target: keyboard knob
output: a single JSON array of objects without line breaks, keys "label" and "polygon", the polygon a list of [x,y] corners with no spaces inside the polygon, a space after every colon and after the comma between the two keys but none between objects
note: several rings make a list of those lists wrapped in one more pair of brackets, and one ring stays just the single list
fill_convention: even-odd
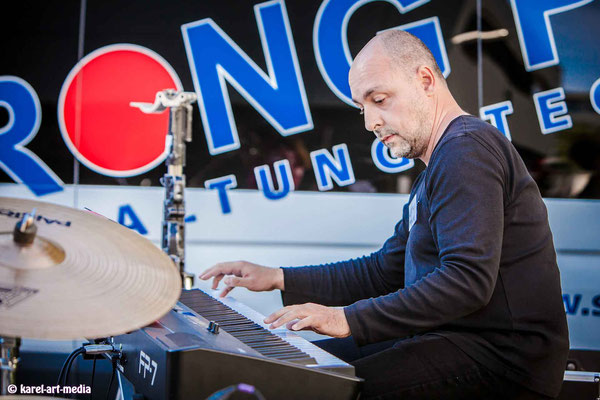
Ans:
[{"label": "keyboard knob", "polygon": [[219,324],[213,321],[209,321],[209,324],[207,328],[208,331],[214,334],[218,334],[219,332]]}]

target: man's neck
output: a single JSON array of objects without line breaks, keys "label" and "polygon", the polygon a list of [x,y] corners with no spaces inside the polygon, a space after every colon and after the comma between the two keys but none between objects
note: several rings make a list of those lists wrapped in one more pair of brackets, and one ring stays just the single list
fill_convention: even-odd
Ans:
[{"label": "man's neck", "polygon": [[442,107],[441,111],[435,115],[434,123],[432,127],[432,133],[431,133],[425,154],[418,158],[427,165],[435,148],[441,137],[451,122],[456,118],[462,115],[469,115],[459,107],[457,103],[453,101],[448,107]]}]

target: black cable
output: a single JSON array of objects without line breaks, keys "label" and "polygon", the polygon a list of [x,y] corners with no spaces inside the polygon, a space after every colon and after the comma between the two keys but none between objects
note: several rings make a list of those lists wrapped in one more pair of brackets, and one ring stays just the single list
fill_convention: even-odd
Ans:
[{"label": "black cable", "polygon": [[106,400],[109,400],[111,388],[115,377],[116,369],[116,360],[113,360],[112,362],[113,370],[112,368],[112,373],[106,397]]},{"label": "black cable", "polygon": [[66,366],[68,363],[69,359],[73,356],[74,352],[71,352],[65,360],[61,368],[57,382],[57,385],[60,385],[62,381],[62,379]]},{"label": "black cable", "polygon": [[71,362],[71,359],[75,357],[85,350],[81,347],[71,352],[63,364],[63,365],[59,374],[57,385],[62,385],[63,378],[67,367]]},{"label": "black cable", "polygon": [[64,363],[61,369],[58,380],[58,386],[65,386],[68,378],[68,371],[70,370],[72,363],[76,358],[79,355],[85,352],[84,348],[80,347],[72,352],[67,358]]},{"label": "black cable", "polygon": [[94,356],[93,363],[92,374],[91,378],[90,391],[90,400],[94,399],[93,398],[93,394],[94,378],[96,366],[96,356]]},{"label": "black cable", "polygon": [[77,356],[81,354],[80,352],[76,352],[73,357],[70,358],[65,370],[63,377],[63,382],[62,380],[61,385],[65,386],[68,384],[68,380],[71,367],[72,367],[73,363],[77,357]]},{"label": "black cable", "polygon": [[[83,346],[71,352],[63,364],[59,374],[57,385],[61,386],[65,386],[68,384],[68,380],[71,368],[74,362],[79,355],[86,353],[86,348],[87,347]],[[112,359],[112,373],[110,381],[106,398],[109,399],[110,393],[111,388],[114,381],[115,376],[116,372],[116,359]],[[93,398],[93,387],[95,378],[96,360],[96,354],[92,352],[93,356],[94,356],[90,389],[90,400]]]},{"label": "black cable", "polygon": [[71,359],[69,364],[66,369],[65,374],[63,386],[66,386],[68,383],[68,379],[72,365],[76,358],[81,354],[85,353],[85,349],[82,347],[76,351],[76,354]]}]

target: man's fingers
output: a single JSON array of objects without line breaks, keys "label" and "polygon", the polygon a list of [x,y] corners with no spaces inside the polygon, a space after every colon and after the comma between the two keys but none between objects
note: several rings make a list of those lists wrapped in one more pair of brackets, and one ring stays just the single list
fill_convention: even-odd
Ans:
[{"label": "man's fingers", "polygon": [[300,320],[296,319],[291,321],[287,323],[286,324],[286,329],[291,330],[292,330],[292,326],[298,322]]},{"label": "man's fingers", "polygon": [[233,287],[248,287],[248,279],[244,278],[241,278],[233,276],[226,276],[221,274],[214,277],[212,285],[212,290],[216,290],[220,281],[224,279],[224,283],[228,286]]},{"label": "man's fingers", "polygon": [[302,319],[292,324],[291,328],[287,328],[295,331],[302,330],[311,329],[312,331],[313,324],[315,320],[313,316],[309,316],[307,317]]},{"label": "man's fingers", "polygon": [[220,293],[219,297],[223,298],[224,297],[232,291],[235,287],[230,286],[226,286],[222,292]]},{"label": "man's fingers", "polygon": [[208,269],[199,275],[200,279],[205,280],[210,279],[210,278],[221,274],[223,275],[227,275],[231,274],[236,275],[241,275],[241,268],[242,262],[227,262],[225,263],[219,263]]},{"label": "man's fingers", "polygon": [[284,314],[278,319],[271,324],[270,327],[271,329],[275,329],[285,324],[290,321],[297,319],[305,318],[307,314],[303,314],[300,309],[294,309]]},{"label": "man's fingers", "polygon": [[248,281],[250,281],[246,278],[237,277],[233,276],[229,276],[225,278],[224,282],[227,286],[242,287],[248,287]]},{"label": "man's fingers", "polygon": [[270,315],[266,318],[265,318],[263,322],[267,324],[269,324],[274,321],[276,320],[291,309],[291,306],[287,306],[280,309]]},{"label": "man's fingers", "polygon": [[215,276],[213,280],[212,287],[213,290],[216,290],[220,281],[223,279],[224,275],[220,274],[220,275]]},{"label": "man's fingers", "polygon": [[209,278],[211,276],[209,275],[213,268],[212,267],[208,269],[199,274],[198,276],[200,279],[205,280]]},{"label": "man's fingers", "polygon": [[220,272],[218,272],[218,268],[219,264],[216,265],[206,270],[202,273],[199,276],[200,279],[205,280],[210,279],[210,278],[220,274]]}]

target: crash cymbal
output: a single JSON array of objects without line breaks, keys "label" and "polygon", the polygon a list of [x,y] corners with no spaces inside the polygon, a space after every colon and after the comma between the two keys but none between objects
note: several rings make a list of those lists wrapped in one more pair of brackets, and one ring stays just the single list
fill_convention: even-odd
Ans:
[{"label": "crash cymbal", "polygon": [[[171,259],[151,242],[135,232],[99,215],[58,205],[31,200],[0,197],[0,336],[20,337],[42,339],[73,339],[107,337],[131,331],[147,325],[164,315],[177,302],[181,289],[180,274]],[[16,236],[13,232],[16,224],[22,222],[24,213],[29,213],[36,208],[35,215],[28,221],[34,223],[37,231],[33,237],[26,222]],[[29,233],[25,238],[21,232]]]}]

